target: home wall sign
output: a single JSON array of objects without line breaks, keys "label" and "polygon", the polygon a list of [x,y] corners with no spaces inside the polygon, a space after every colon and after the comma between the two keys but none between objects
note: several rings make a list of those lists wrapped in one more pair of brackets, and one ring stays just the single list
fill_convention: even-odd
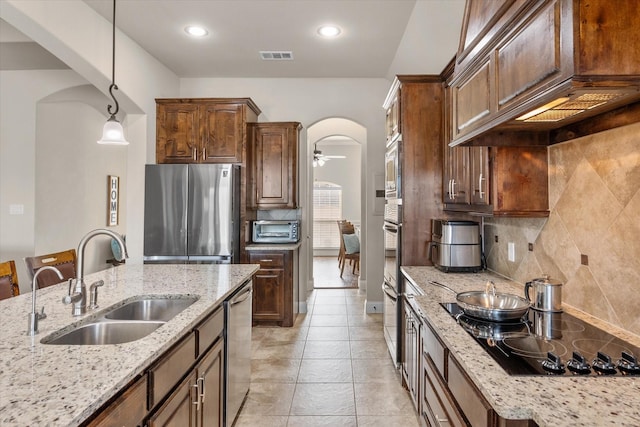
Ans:
[{"label": "home wall sign", "polygon": [[119,215],[119,177],[112,175],[108,175],[108,209],[107,226],[114,226],[118,225]]}]

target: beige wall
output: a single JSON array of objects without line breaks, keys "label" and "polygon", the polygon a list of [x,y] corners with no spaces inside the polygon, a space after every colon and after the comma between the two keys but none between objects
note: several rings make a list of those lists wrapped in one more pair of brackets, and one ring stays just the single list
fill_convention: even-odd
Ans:
[{"label": "beige wall", "polygon": [[[486,253],[489,268],[522,283],[547,273],[563,283],[563,299],[565,303],[640,336],[640,317],[637,312],[640,305],[640,122],[632,125],[608,131],[549,147],[549,163],[550,215],[548,219],[511,219],[489,218],[485,220]],[[507,260],[507,242],[515,242],[516,259],[513,263]],[[588,265],[581,265],[581,255],[588,255]],[[527,245],[534,242],[534,252],[528,252]],[[498,234],[499,242],[493,240]]]}]

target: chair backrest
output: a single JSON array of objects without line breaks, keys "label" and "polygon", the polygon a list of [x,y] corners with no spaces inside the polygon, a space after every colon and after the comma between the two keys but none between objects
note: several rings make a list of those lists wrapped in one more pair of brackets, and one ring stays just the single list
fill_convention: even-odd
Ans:
[{"label": "chair backrest", "polygon": [[19,290],[17,274],[14,260],[4,262],[0,263],[0,300],[8,298],[19,295]]},{"label": "chair backrest", "polygon": [[55,266],[61,273],[64,280],[60,280],[53,270],[43,271],[38,277],[37,284],[39,288],[47,287],[67,280],[71,278],[76,278],[76,253],[75,249],[71,249],[65,251],[38,256],[24,258],[25,263],[32,280],[36,272],[41,268],[45,266]]}]

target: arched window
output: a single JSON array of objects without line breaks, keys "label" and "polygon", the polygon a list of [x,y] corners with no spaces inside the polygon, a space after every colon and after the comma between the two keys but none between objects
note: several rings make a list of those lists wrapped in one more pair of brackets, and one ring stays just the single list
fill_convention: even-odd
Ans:
[{"label": "arched window", "polygon": [[327,182],[315,181],[313,189],[313,245],[314,249],[338,249],[340,245],[340,238],[336,221],[342,219],[342,187],[333,183]]}]

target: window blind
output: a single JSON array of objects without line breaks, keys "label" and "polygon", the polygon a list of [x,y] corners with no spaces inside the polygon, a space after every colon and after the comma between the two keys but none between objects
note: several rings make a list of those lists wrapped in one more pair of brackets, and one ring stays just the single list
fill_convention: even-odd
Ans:
[{"label": "window blind", "polygon": [[315,182],[313,192],[313,245],[314,249],[338,249],[340,246],[340,237],[338,227],[336,221],[342,219],[342,187],[338,185],[326,182]]}]

